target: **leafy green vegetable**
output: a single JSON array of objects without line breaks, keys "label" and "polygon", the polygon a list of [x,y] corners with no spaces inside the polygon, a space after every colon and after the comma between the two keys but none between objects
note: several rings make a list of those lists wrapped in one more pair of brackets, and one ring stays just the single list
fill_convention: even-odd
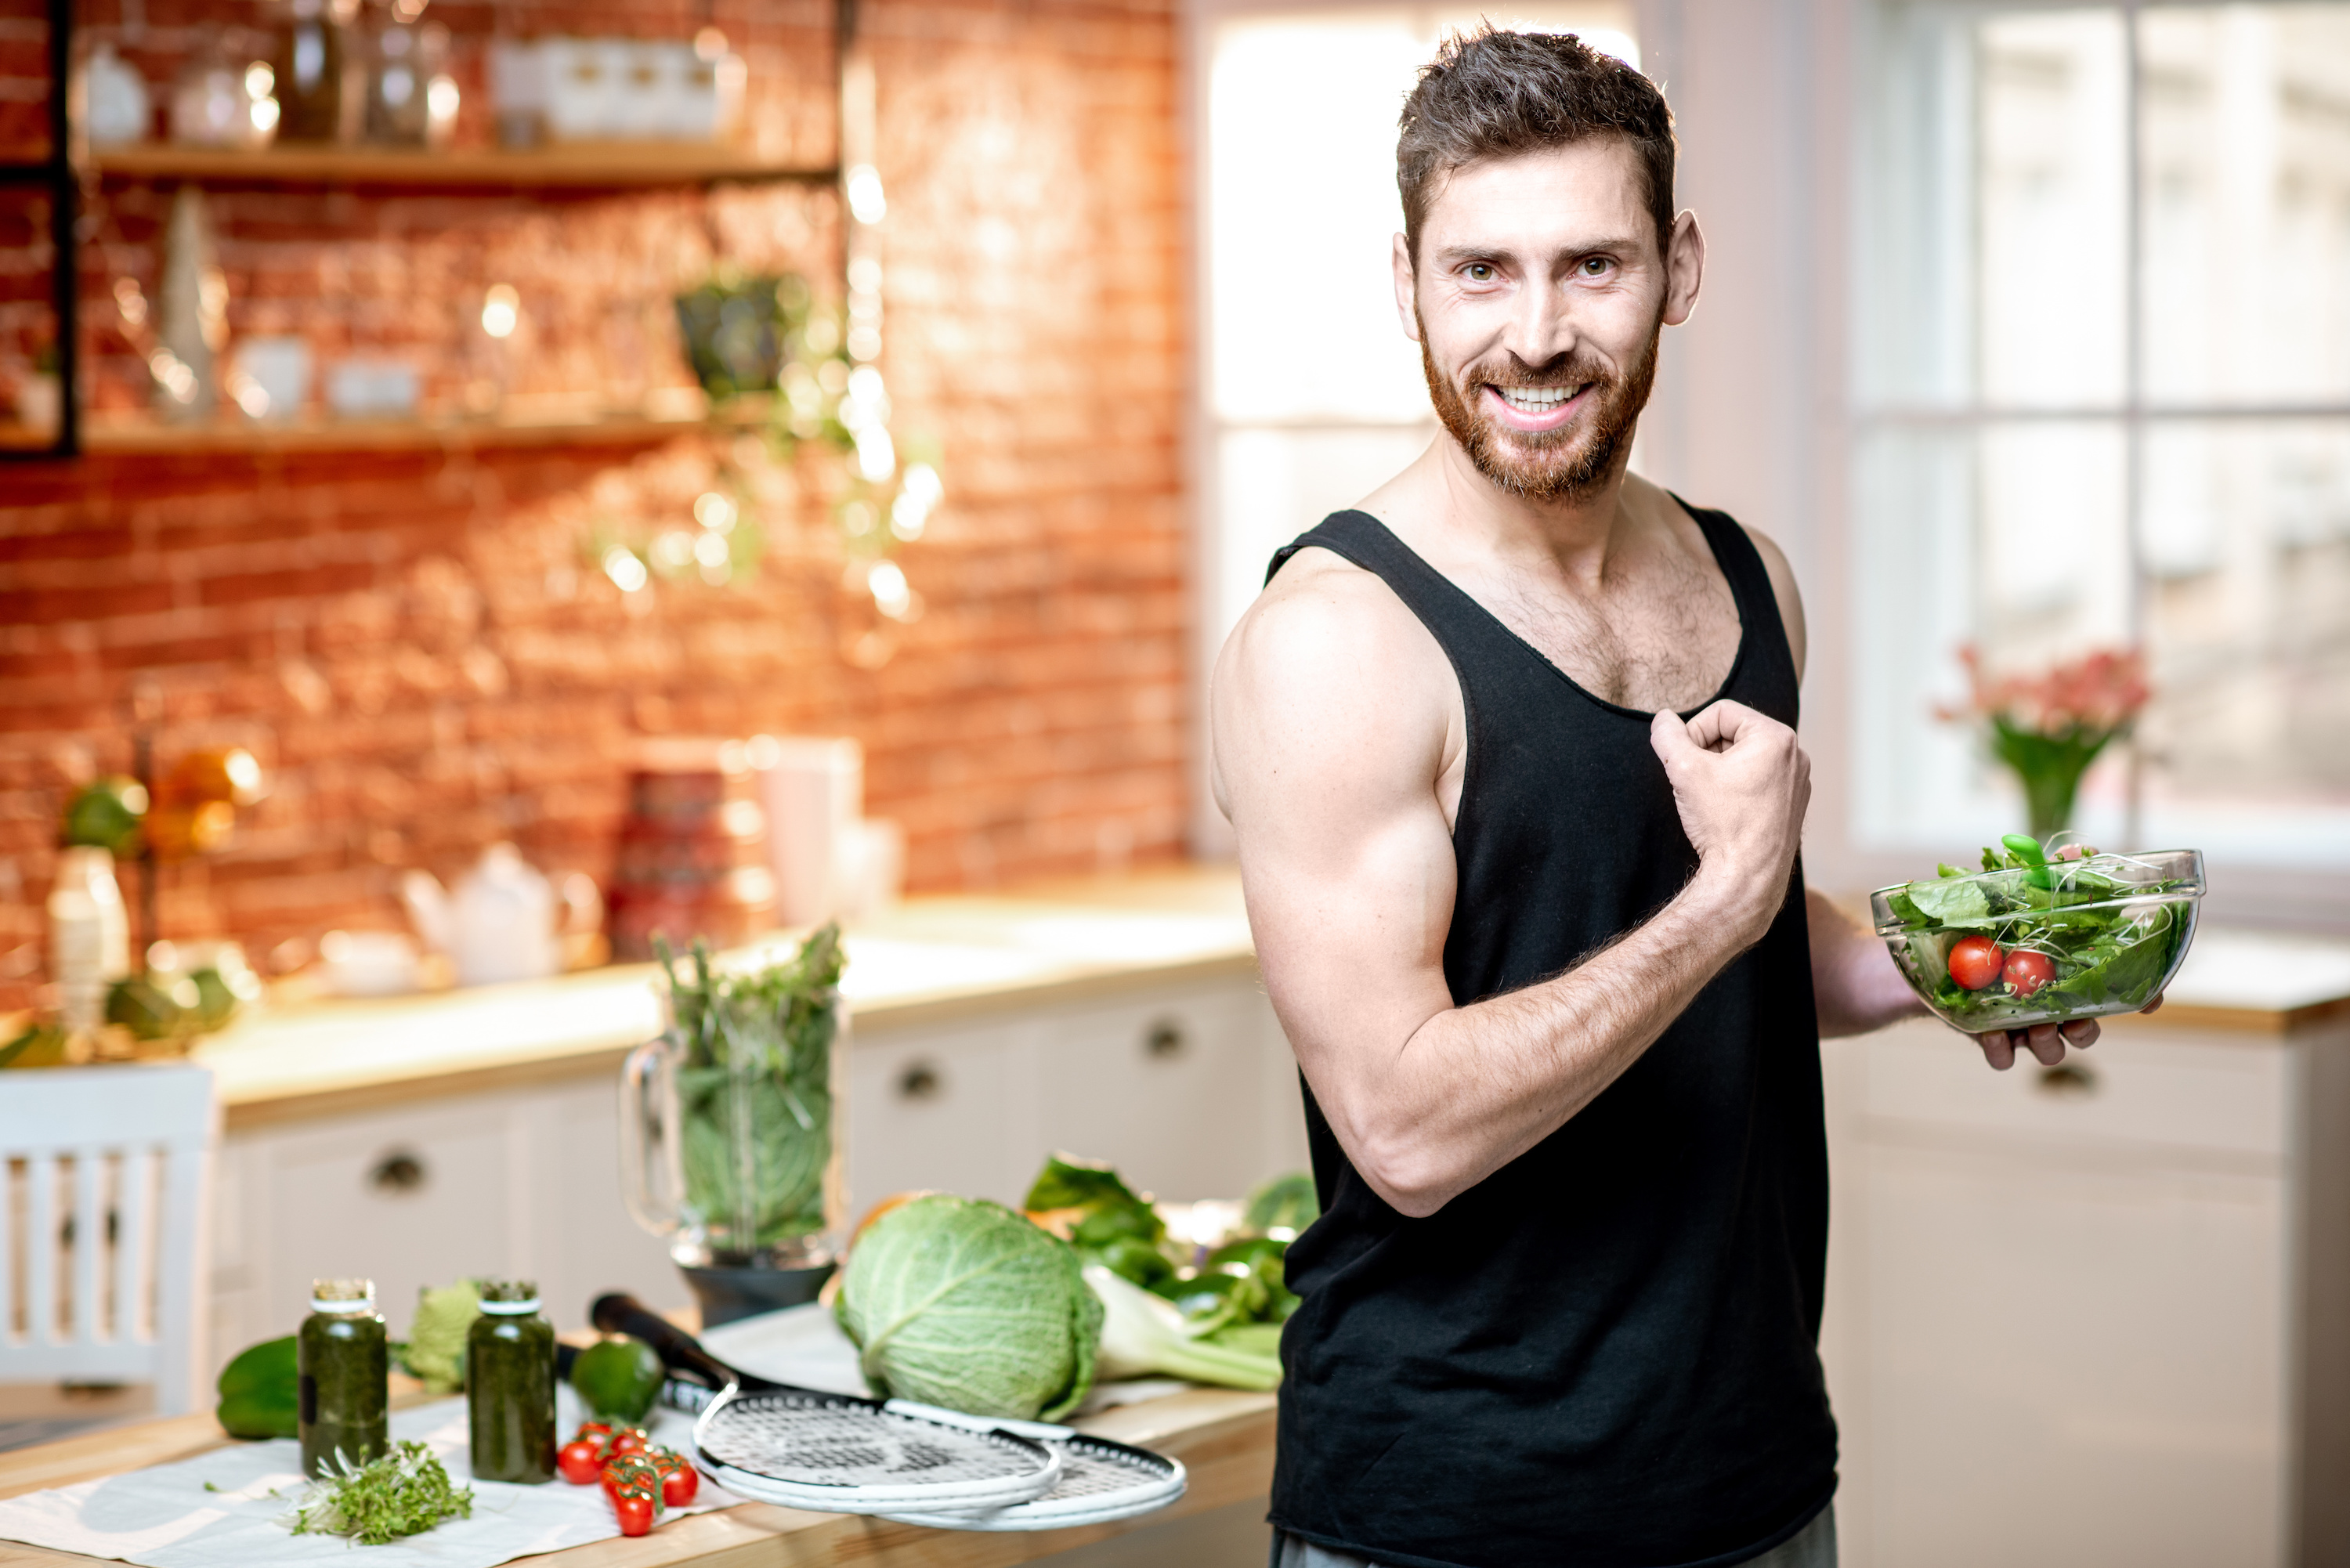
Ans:
[{"label": "leafy green vegetable", "polygon": [[1319,1217],[1318,1197],[1312,1176],[1305,1171],[1294,1171],[1276,1176],[1261,1184],[1249,1197],[1244,1207],[1244,1226],[1251,1231],[1265,1234],[1284,1229],[1294,1234],[1303,1231]]},{"label": "leafy green vegetable", "polygon": [[848,1258],[835,1311],[843,1329],[860,1350],[862,1373],[875,1391],[983,1416],[1053,1418],[1075,1407],[1092,1385],[1103,1306],[1087,1287],[1072,1248],[1019,1214],[990,1201],[929,1194],[885,1213],[866,1231]]},{"label": "leafy green vegetable", "polygon": [[833,1154],[831,1054],[838,1025],[838,982],[845,961],[837,924],[828,924],[810,935],[793,960],[743,976],[713,973],[706,943],[696,941],[685,976],[664,942],[656,938],[658,957],[670,985],[671,1033],[684,1049],[678,1071],[685,1205],[720,1254],[746,1255],[820,1231],[827,1226],[825,1179]]},{"label": "leafy green vegetable", "polygon": [[223,1428],[234,1438],[253,1439],[297,1436],[298,1386],[296,1337],[289,1335],[255,1345],[241,1352],[221,1372],[216,1386],[220,1399],[215,1413]]},{"label": "leafy green vegetable", "polygon": [[470,1517],[474,1499],[471,1489],[454,1487],[439,1459],[420,1441],[401,1441],[390,1453],[356,1469],[344,1465],[339,1474],[311,1483],[289,1521],[290,1532],[348,1536],[362,1544],[378,1545],[430,1530],[448,1519]]},{"label": "leafy green vegetable", "polygon": [[[1100,1300],[1103,1311],[1098,1366],[1101,1376],[1114,1378],[1159,1375],[1245,1389],[1261,1390],[1277,1387],[1283,1374],[1276,1350],[1263,1350],[1262,1334],[1235,1343],[1222,1337],[1195,1336],[1180,1311],[1169,1302],[1097,1264],[1085,1268],[1084,1282]],[[1232,1332],[1230,1325],[1218,1325],[1224,1334]]]},{"label": "leafy green vegetable", "polygon": [[1951,882],[1937,881],[1912,883],[1908,889],[1908,898],[1920,918],[1946,926],[1978,928],[1991,923],[1991,909],[1988,896],[1982,885],[1971,879]]},{"label": "leafy green vegetable", "polygon": [[401,1365],[432,1394],[446,1395],[463,1391],[465,1386],[464,1354],[469,1329],[479,1312],[480,1293],[477,1281],[464,1277],[445,1287],[421,1287],[408,1341],[400,1352]]}]

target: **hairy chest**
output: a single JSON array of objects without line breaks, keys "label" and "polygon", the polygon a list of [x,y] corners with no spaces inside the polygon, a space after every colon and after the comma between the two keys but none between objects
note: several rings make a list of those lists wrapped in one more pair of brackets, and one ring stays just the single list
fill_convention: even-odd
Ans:
[{"label": "hairy chest", "polygon": [[1502,622],[1586,691],[1607,701],[1640,711],[1685,710],[1700,706],[1721,689],[1737,657],[1742,631],[1736,603],[1722,575],[1711,563],[1668,556],[1645,560],[1588,592],[1558,582],[1498,581],[1479,595]]}]

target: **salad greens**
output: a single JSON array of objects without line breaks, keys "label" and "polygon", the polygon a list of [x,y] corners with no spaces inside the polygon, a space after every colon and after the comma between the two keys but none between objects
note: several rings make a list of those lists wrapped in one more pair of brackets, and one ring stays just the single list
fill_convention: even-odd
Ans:
[{"label": "salad greens", "polygon": [[1970,1033],[2131,1010],[2150,1002],[2189,941],[2199,881],[2193,855],[2127,856],[2093,853],[2052,861],[2036,840],[2012,834],[1983,853],[1980,873],[1942,864],[1936,877],[1880,891],[1878,929],[1912,986],[1943,1017]]},{"label": "salad greens", "polygon": [[714,1251],[745,1256],[826,1229],[825,1178],[833,1156],[831,1050],[838,1026],[838,983],[845,961],[837,924],[827,924],[811,935],[793,959],[749,974],[714,973],[707,944],[695,941],[687,966],[673,959],[663,940],[655,937],[657,955],[670,988],[671,1030],[683,1049],[677,1071],[686,1208],[704,1227]]}]

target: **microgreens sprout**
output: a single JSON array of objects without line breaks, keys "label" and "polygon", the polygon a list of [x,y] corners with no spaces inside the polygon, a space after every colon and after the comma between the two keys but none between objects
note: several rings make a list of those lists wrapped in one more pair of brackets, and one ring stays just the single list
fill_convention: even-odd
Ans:
[{"label": "microgreens sprout", "polygon": [[334,1458],[337,1474],[316,1480],[286,1522],[292,1533],[340,1534],[374,1546],[431,1530],[447,1519],[470,1517],[474,1499],[471,1489],[454,1487],[441,1462],[421,1442],[402,1441],[389,1454],[355,1468],[339,1449]]}]

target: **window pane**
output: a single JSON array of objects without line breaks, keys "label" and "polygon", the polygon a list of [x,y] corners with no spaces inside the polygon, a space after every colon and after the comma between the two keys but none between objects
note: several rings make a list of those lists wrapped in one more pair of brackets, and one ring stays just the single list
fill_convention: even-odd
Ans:
[{"label": "window pane", "polygon": [[2124,388],[2126,241],[2126,64],[2119,17],[2111,10],[2001,16],[1981,24],[1978,135],[1981,148],[1979,276],[1982,396],[1991,403],[2048,404],[2117,402]]},{"label": "window pane", "polygon": [[2157,402],[2288,401],[2350,397],[2350,5],[2281,5],[2150,10],[2141,15],[2146,391]]},{"label": "window pane", "polygon": [[[1866,846],[1918,847],[1946,856],[2022,824],[2022,796],[2011,779],[1988,763],[1970,729],[1936,719],[1935,703],[1960,699],[1966,685],[1957,650],[1971,642],[1992,670],[2029,672],[2094,648],[2127,642],[2130,571],[2126,538],[2125,440],[2118,423],[2083,421],[2001,424],[1980,430],[1883,431],[1862,442],[1855,494],[1859,597],[1855,607],[1858,806],[1854,837]],[[2111,837],[2124,810],[2119,769],[2107,766],[2090,775],[2080,818],[2085,830]]]},{"label": "window pane", "polygon": [[2267,858],[2293,848],[2339,860],[2350,853],[2350,822],[2340,808],[2350,797],[2350,419],[2291,422],[2156,424],[2147,435],[2145,550],[2148,578],[2146,615],[2156,695],[2145,728],[2149,835],[2209,848],[2234,844]]},{"label": "window pane", "polygon": [[1865,295],[1857,373],[1863,400],[1872,403],[2004,403],[2026,406],[2111,406],[2120,401],[2126,380],[2126,57],[2120,13],[2113,7],[1999,14],[1950,6],[1889,6],[1874,16],[1875,105],[1864,143],[1868,208],[1860,272]]}]

